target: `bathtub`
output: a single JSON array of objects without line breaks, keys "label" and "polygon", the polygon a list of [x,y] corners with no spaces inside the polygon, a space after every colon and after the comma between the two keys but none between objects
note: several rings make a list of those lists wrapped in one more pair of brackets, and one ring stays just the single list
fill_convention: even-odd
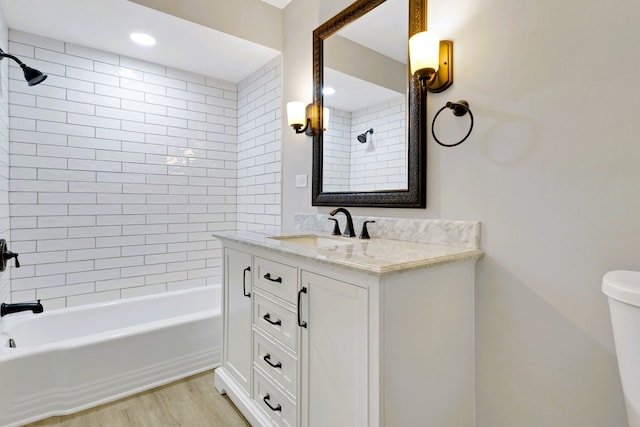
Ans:
[{"label": "bathtub", "polygon": [[[22,313],[5,316],[0,323],[0,426],[17,426],[56,415],[66,415],[180,379],[218,366],[221,361],[222,328],[221,323],[221,286],[205,287],[50,311],[40,314]],[[15,340],[15,348],[9,348],[9,339]]]}]

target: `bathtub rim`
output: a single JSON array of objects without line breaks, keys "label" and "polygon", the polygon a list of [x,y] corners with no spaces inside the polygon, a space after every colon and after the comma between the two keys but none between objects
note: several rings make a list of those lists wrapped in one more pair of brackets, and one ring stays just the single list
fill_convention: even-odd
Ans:
[{"label": "bathtub rim", "polygon": [[[149,365],[136,363],[127,368],[127,374],[103,377],[97,382],[92,377],[88,383],[80,382],[65,386],[57,391],[56,400],[61,399],[55,407],[34,404],[43,411],[36,414],[22,411],[20,402],[7,407],[6,418],[0,413],[0,424],[10,427],[15,427],[54,416],[69,415],[177,381],[186,377],[220,367],[222,358],[222,332],[221,299],[216,297],[213,309],[199,311],[185,315],[171,316],[167,318],[148,322],[143,322],[112,331],[131,332],[127,335],[115,334],[110,338],[116,341],[123,338],[129,341],[136,340],[137,334],[144,335],[150,332],[162,334],[173,327],[178,331],[185,326],[201,330],[203,323],[212,319],[219,330],[215,344],[209,348],[193,348],[182,356],[171,353],[170,357]],[[16,363],[14,359],[39,357],[41,352],[75,351],[82,345],[77,342],[89,338],[83,345],[90,347],[97,343],[110,346],[108,339],[104,336],[104,332],[82,336],[32,347],[12,349],[0,356],[0,363]],[[154,294],[151,300],[148,295],[80,306],[72,308],[87,310],[95,306],[109,305],[127,301],[143,299],[147,302],[174,292],[215,292],[218,285]],[[40,316],[27,313],[24,320]],[[109,386],[109,391],[103,394],[105,384]],[[48,311],[50,313],[59,312],[66,309]],[[84,400],[78,396],[92,396]],[[19,418],[14,418],[14,414],[18,414]],[[63,391],[61,396],[59,390]]]},{"label": "bathtub rim", "polygon": [[11,328],[35,319],[39,321],[46,320],[47,317],[70,314],[80,311],[87,311],[93,309],[127,303],[134,304],[141,301],[148,302],[177,295],[202,292],[206,290],[221,289],[221,285],[210,285],[202,287],[184,289],[149,295],[133,297],[66,308],[61,308],[38,314],[31,313],[19,314],[8,319],[3,319],[0,323],[0,338],[2,342],[0,346],[0,362],[20,357],[42,353],[56,349],[64,349],[85,346],[98,341],[112,341],[124,336],[142,334],[157,329],[164,328],[174,325],[183,324],[221,315],[221,298],[219,307],[208,310],[201,310],[193,313],[180,315],[157,320],[140,323],[134,325],[48,343],[26,347],[20,347],[19,341],[16,348],[9,348],[8,341],[11,337]]}]

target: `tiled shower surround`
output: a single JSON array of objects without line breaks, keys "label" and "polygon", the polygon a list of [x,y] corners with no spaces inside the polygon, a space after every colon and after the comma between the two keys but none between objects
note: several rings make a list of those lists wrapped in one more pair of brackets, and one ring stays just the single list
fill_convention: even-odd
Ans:
[{"label": "tiled shower surround", "polygon": [[[0,61],[0,237],[10,241],[9,185],[9,138],[8,95],[8,66],[9,60]],[[10,285],[11,269],[7,268],[4,272],[0,272],[0,301],[10,301]],[[4,47],[8,45],[7,36],[7,30],[2,19],[0,19],[0,45]]]},{"label": "tiled shower surround", "polygon": [[[329,117],[330,123],[323,140],[324,162],[324,172],[323,191],[369,191],[373,189],[385,190],[403,188],[407,187],[407,171],[405,126],[406,122],[405,96],[399,97],[361,110],[350,112],[332,108]],[[372,128],[373,134],[367,133],[367,143],[361,143],[357,140],[357,136]]]},{"label": "tiled shower surround", "polygon": [[[41,86],[27,87],[18,68],[12,66],[9,72],[11,250],[20,253],[21,268],[11,271],[11,299],[15,302],[40,298],[48,309],[219,283],[221,250],[219,243],[210,236],[212,231],[253,228],[279,223],[280,173],[280,135],[273,130],[280,127],[280,58],[275,58],[248,78],[236,84],[25,33],[9,31],[9,51],[50,76]],[[239,161],[254,166],[251,173],[238,174]]]},{"label": "tiled shower surround", "polygon": [[281,126],[281,58],[276,58],[247,78],[238,83],[238,141],[237,188],[238,230],[253,230],[269,226],[280,226],[280,218],[281,164],[280,160]]}]

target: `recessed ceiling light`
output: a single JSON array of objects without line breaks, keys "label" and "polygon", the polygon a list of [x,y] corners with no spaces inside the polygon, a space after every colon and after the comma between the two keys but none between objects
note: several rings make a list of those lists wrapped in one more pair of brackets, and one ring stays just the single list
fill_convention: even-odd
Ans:
[{"label": "recessed ceiling light", "polygon": [[335,94],[335,89],[328,87],[324,87],[322,93],[323,91],[323,95],[331,95]]},{"label": "recessed ceiling light", "polygon": [[143,33],[132,33],[130,36],[131,40],[132,40],[136,43],[145,46],[151,46],[155,44],[156,42],[155,38],[147,34]]}]

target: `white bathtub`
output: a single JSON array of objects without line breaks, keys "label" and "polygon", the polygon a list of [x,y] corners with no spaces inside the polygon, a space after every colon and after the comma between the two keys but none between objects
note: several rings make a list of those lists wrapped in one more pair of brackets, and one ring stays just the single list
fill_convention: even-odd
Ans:
[{"label": "white bathtub", "polygon": [[[219,286],[213,286],[50,311],[39,314],[16,314],[3,317],[0,323],[0,426],[16,426],[56,415],[66,415],[170,382],[218,366],[221,361],[221,292]],[[15,340],[16,348],[9,348],[9,338]]]}]

